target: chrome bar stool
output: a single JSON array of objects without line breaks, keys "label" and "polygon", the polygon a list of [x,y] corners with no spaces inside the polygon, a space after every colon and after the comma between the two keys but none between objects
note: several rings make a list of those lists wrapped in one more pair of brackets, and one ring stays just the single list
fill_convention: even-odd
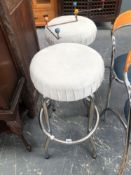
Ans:
[{"label": "chrome bar stool", "polygon": [[[127,28],[125,27],[131,26],[131,10],[129,10],[119,15],[116,19],[113,25],[111,34],[112,40],[112,45],[111,62],[110,67],[109,84],[107,98],[106,104],[105,108],[102,113],[101,116],[103,116],[103,119],[105,119],[105,115],[107,111],[110,111],[116,115],[126,130],[126,124],[119,113],[111,108],[110,107],[110,101],[112,86],[113,80],[115,80],[120,83],[123,84],[124,84],[124,79],[123,72],[126,59],[127,55],[127,53],[125,54],[123,54],[117,57],[115,56],[117,47],[116,46],[116,37],[115,35],[117,31],[122,29],[123,28]],[[131,76],[131,71],[129,71],[129,72]]]},{"label": "chrome bar stool", "polygon": [[[128,151],[130,139],[130,130],[131,126],[130,111],[130,91],[131,73],[131,69],[128,70],[128,68],[131,63],[131,52],[127,53],[125,53],[117,57],[116,56],[117,45],[116,42],[116,32],[121,30],[123,27],[123,31],[126,27],[131,26],[131,10],[129,10],[119,15],[116,19],[113,25],[112,30],[111,36],[112,38],[112,48],[111,61],[110,68],[109,85],[107,99],[106,106],[101,115],[103,115],[105,120],[105,113],[108,111],[110,111],[116,115],[124,127],[125,131],[126,131],[126,135],[125,140],[126,138],[125,150],[123,154],[122,161],[118,174],[121,175],[123,175],[126,164]],[[112,86],[113,80],[115,80],[120,83],[126,85],[128,91],[129,99],[124,108],[128,110],[127,111],[125,110],[125,117],[126,117],[128,122],[126,123],[118,112],[117,112],[110,107],[110,101]],[[128,77],[127,75],[128,73]]]},{"label": "chrome bar stool", "polygon": [[[32,60],[30,67],[30,73],[32,81],[36,89],[41,93],[43,97],[43,101],[41,110],[40,115],[40,121],[41,127],[43,131],[46,136],[46,140],[44,150],[45,148],[45,157],[49,159],[48,148],[49,143],[51,140],[62,144],[71,145],[80,143],[86,141],[88,138],[92,146],[92,157],[96,159],[96,154],[95,145],[93,141],[93,135],[97,128],[99,121],[99,114],[96,106],[94,100],[94,94],[100,86],[103,80],[104,76],[104,63],[102,58],[98,52],[91,48],[80,44],[72,43],[60,43],[62,44],[57,44],[46,48],[37,53]],[[85,137],[78,140],[73,140],[72,138],[68,138],[64,140],[58,138],[52,133],[48,111],[48,101],[51,100],[68,102],[80,100],[86,98],[91,104],[88,125],[87,129],[87,133]]]}]

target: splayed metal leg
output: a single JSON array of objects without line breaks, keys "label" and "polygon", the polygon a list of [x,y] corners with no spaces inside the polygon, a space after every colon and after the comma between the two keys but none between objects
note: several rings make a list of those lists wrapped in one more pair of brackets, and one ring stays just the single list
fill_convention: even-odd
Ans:
[{"label": "splayed metal leg", "polygon": [[[40,125],[43,130],[43,117],[44,119],[44,120],[46,124],[48,133],[51,133],[50,121],[49,120],[48,111],[47,104],[48,106],[47,102],[48,104],[47,99],[45,99],[43,100],[42,109],[40,113],[40,118],[39,122],[40,120]],[[47,160],[49,158],[48,149],[49,144],[50,142],[50,138],[47,136],[46,135],[46,139],[44,147],[45,157]]]},{"label": "splayed metal leg", "polygon": [[111,91],[113,80],[116,79],[114,73],[113,75],[113,71],[111,70],[110,70],[109,85],[107,98],[106,107],[105,108],[100,115],[103,121],[105,121],[107,111],[108,112],[109,111],[113,113],[119,120],[125,129],[127,128],[127,126],[123,119],[122,120],[122,116],[117,112],[111,108],[109,106],[110,99],[111,95]]},{"label": "splayed metal leg", "polygon": [[106,106],[104,110],[101,115],[102,116],[102,120],[106,121],[105,120],[106,116],[106,113],[109,109],[109,105],[111,94],[112,82],[114,78],[113,79],[113,74],[111,69],[110,67],[110,71],[109,84],[107,97]]},{"label": "splayed metal leg", "polygon": [[48,151],[49,144],[50,142],[50,138],[48,137],[46,137],[45,146],[44,144],[44,148],[45,156],[44,154],[45,158],[45,159],[49,159],[50,157]]},{"label": "splayed metal leg", "polygon": [[51,108],[53,112],[56,111],[55,103],[54,100],[51,100]]},{"label": "splayed metal leg", "polygon": [[128,152],[130,144],[130,140],[131,128],[131,108],[128,115],[128,120],[126,136],[125,146],[123,154],[122,161],[120,165],[120,167],[118,175],[123,175],[124,174],[124,170],[125,170],[128,158]]},{"label": "splayed metal leg", "polygon": [[[90,100],[90,106],[89,115],[88,124],[88,128],[87,129],[89,133],[92,129],[93,125],[94,114],[95,110],[94,101],[94,97],[91,97]],[[90,140],[92,151],[92,158],[96,159],[97,155],[96,154],[96,148],[95,144],[93,140],[93,136],[88,140]]]}]

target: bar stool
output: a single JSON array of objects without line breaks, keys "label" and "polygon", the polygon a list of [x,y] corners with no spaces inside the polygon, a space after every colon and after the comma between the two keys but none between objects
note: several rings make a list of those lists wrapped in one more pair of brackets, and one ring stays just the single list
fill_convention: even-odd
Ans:
[{"label": "bar stool", "polygon": [[48,23],[47,24],[45,27],[45,37],[50,46],[51,45],[59,43],[78,43],[86,45],[90,45],[95,39],[96,38],[97,30],[95,23],[90,19],[85,17],[79,16],[77,16],[77,20],[76,21],[75,15],[69,15],[65,16],[62,16],[55,18]]},{"label": "bar stool", "polygon": [[[73,43],[63,43],[50,46],[40,51],[36,54],[32,60],[30,67],[30,73],[32,81],[36,89],[42,94],[43,98],[43,102],[40,114],[40,121],[41,127],[43,131],[46,136],[45,151],[45,158],[49,158],[48,147],[50,140],[55,141],[62,144],[71,145],[80,143],[85,141],[89,139],[92,145],[92,157],[96,159],[96,150],[93,141],[92,137],[97,128],[99,121],[99,114],[96,106],[94,100],[94,94],[100,86],[103,80],[104,76],[104,63],[102,58],[98,52],[91,48],[87,46],[79,44]],[[83,99],[86,98],[91,103],[90,108],[90,112],[87,130],[87,135],[83,138],[76,140],[69,138],[62,140],[58,138],[52,133],[48,113],[48,109],[47,105],[49,99],[59,101],[69,102]],[[95,124],[93,124],[93,120],[95,120]],[[96,115],[93,115],[95,111]]]},{"label": "bar stool", "polygon": [[49,45],[51,45],[59,43],[78,43],[86,45],[90,45],[95,39],[96,38],[97,30],[95,23],[90,19],[86,17],[80,16],[80,14],[96,11],[100,11],[104,10],[106,0],[100,0],[100,3],[98,7],[96,8],[91,8],[86,10],[78,9],[78,7],[79,3],[77,1],[73,1],[72,8],[74,11],[72,14],[74,13],[74,15],[70,15],[62,16],[55,18],[48,23],[49,17],[48,19],[48,15],[45,15],[44,18],[46,23],[45,30],[45,36]]},{"label": "bar stool", "polygon": [[[105,120],[106,112],[109,111],[110,111],[116,115],[126,130],[126,124],[119,113],[115,110],[110,107],[110,101],[112,89],[112,84],[114,79],[115,80],[119,83],[124,84],[124,78],[123,74],[124,66],[126,61],[127,53],[125,53],[116,57],[116,52],[118,48],[118,43],[116,43],[116,39],[120,37],[121,39],[121,35],[116,35],[116,32],[120,31],[123,27],[125,29],[130,26],[131,26],[131,10],[127,10],[129,11],[124,12],[117,17],[112,27],[111,35],[112,39],[112,47],[111,58],[110,69],[109,82],[107,98],[106,104],[105,108],[102,113],[101,116],[103,115],[103,119]],[[129,78],[131,81],[131,70],[129,70]]]}]

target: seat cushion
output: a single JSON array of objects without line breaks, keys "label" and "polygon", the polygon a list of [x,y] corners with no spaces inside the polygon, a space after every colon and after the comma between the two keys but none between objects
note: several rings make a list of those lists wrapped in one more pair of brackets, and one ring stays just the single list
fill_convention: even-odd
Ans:
[{"label": "seat cushion", "polygon": [[[114,63],[114,70],[117,76],[120,80],[124,81],[124,79],[123,72],[125,63],[127,56],[127,54],[123,54],[123,55],[118,56],[120,57],[115,58]],[[129,68],[128,76],[130,83],[131,81],[131,68]]]},{"label": "seat cushion", "polygon": [[43,96],[59,101],[74,101],[82,99],[88,96],[93,94],[100,86],[104,76],[104,63],[102,58],[100,54],[90,47],[79,44],[71,43],[60,43],[62,44],[57,44],[46,48],[37,53],[32,60],[30,67],[30,73],[32,81],[35,87]]},{"label": "seat cushion", "polygon": [[[95,40],[96,36],[97,30],[96,26],[94,22],[88,18],[80,16],[78,16],[78,21],[62,25],[58,25],[56,26],[50,27],[50,30],[54,33],[55,33],[55,29],[58,28],[60,29],[60,38],[59,40],[55,38],[47,28],[45,28],[45,36],[49,44],[51,45],[59,43],[78,43],[86,45],[89,45]],[[62,16],[55,18],[48,23],[49,27],[51,25],[63,23],[70,21],[74,21],[75,20],[75,16],[73,15],[69,15],[65,16]]]}]

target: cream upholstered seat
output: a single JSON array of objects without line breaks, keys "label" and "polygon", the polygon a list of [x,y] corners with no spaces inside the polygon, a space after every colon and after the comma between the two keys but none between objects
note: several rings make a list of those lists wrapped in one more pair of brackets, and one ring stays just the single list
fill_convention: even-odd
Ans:
[{"label": "cream upholstered seat", "polygon": [[65,23],[70,21],[74,21],[75,20],[75,16],[73,15],[68,15],[66,16],[62,16],[55,18],[48,23],[48,26],[59,24],[60,24],[60,25],[50,27],[50,30],[54,33],[55,33],[55,29],[58,28],[60,29],[60,39],[55,38],[49,30],[45,27],[45,36],[47,40],[47,42],[51,45],[59,43],[78,43],[86,45],[89,45],[95,40],[96,36],[97,30],[96,26],[94,22],[88,18],[80,16],[78,16],[78,20],[77,22],[73,22],[66,24],[61,24],[59,23]]},{"label": "cream upholstered seat", "polygon": [[104,64],[102,58],[98,52],[91,48],[80,44],[72,43],[63,43],[50,46],[42,50],[35,55],[31,63],[30,68],[31,78],[36,89],[45,97],[60,101],[74,101],[82,99],[88,96],[93,94],[100,86],[104,76]]}]

